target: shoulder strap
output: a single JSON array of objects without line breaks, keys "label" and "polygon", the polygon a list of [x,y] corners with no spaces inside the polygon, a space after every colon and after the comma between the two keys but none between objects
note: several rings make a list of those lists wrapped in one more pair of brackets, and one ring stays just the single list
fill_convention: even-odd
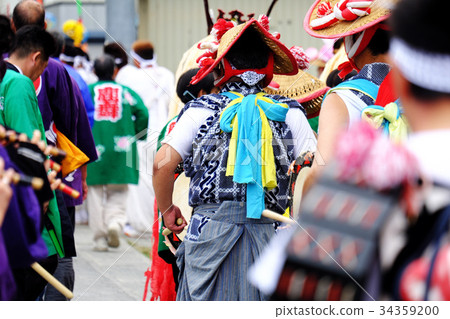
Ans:
[{"label": "shoulder strap", "polygon": [[377,97],[379,87],[371,81],[364,79],[359,79],[350,80],[343,82],[331,89],[327,92],[324,98],[329,94],[336,91],[341,90],[355,90],[364,94],[370,98],[375,101]]}]

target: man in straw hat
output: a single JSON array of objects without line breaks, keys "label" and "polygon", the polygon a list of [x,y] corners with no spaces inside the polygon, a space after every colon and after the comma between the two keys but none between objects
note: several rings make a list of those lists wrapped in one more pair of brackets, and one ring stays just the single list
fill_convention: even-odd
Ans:
[{"label": "man in straw hat", "polygon": [[263,17],[258,21],[254,19],[237,26],[222,19],[218,20],[212,31],[217,41],[199,45],[210,50],[200,57],[200,70],[193,79],[194,85],[209,73],[214,72],[216,86],[220,87],[222,93],[205,95],[188,103],[181,112],[177,124],[163,143],[155,158],[153,182],[159,208],[163,215],[165,226],[179,234],[187,224],[178,208],[172,204],[173,176],[175,168],[182,161],[187,176],[191,178],[190,184],[189,203],[194,210],[186,236],[176,254],[181,274],[177,296],[177,300],[262,300],[266,297],[247,282],[247,270],[274,233],[273,221],[260,215],[265,208],[283,214],[288,202],[288,165],[304,150],[310,148],[315,149],[315,138],[301,107],[297,101],[277,95],[264,95],[262,89],[269,84],[274,74],[295,75],[298,71],[293,54],[274,36],[269,32],[268,17]]},{"label": "man in straw hat", "polygon": [[360,121],[362,109],[369,105],[373,105],[380,85],[390,70],[387,60],[387,52],[389,48],[389,27],[384,21],[389,17],[392,4],[395,0],[372,0],[366,1],[344,0],[335,0],[329,1],[317,0],[310,9],[304,20],[304,28],[312,36],[325,39],[343,37],[346,51],[349,61],[339,66],[341,72],[339,76],[343,77],[355,69],[360,72],[353,79],[331,90],[324,100],[321,111],[319,123],[319,129],[318,148],[325,163],[331,159],[338,132],[349,127],[353,123]]}]

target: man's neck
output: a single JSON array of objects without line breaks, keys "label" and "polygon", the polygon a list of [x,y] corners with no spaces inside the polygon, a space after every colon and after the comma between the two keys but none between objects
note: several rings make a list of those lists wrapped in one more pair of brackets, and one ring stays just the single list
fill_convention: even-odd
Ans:
[{"label": "man's neck", "polygon": [[431,102],[417,102],[417,105],[414,106],[415,110],[409,119],[412,127],[415,132],[418,132],[434,130],[450,130],[450,99],[442,99]]},{"label": "man's neck", "polygon": [[19,73],[23,75],[23,64],[24,64],[22,60],[18,59],[17,60],[14,56],[7,58],[7,62],[8,62],[14,66],[18,71]]}]

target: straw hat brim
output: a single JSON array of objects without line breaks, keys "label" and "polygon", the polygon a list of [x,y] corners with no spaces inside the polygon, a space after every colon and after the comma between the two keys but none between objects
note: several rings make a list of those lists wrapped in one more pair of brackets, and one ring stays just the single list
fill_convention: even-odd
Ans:
[{"label": "straw hat brim", "polygon": [[334,39],[347,36],[358,33],[368,28],[385,20],[390,16],[392,8],[398,0],[375,0],[370,7],[372,12],[370,14],[356,19],[352,21],[339,21],[330,26],[320,30],[313,30],[310,25],[311,21],[317,18],[317,11],[320,4],[324,2],[330,2],[332,7],[341,0],[316,0],[307,13],[303,25],[307,33],[314,37],[328,39]]},{"label": "straw hat brim", "polygon": [[256,20],[253,19],[245,23],[234,27],[226,32],[221,38],[215,61],[207,70],[204,76],[212,72],[240,37],[250,28],[254,28],[259,34],[263,40],[273,53],[274,61],[274,65],[273,70],[274,74],[287,75],[295,75],[298,71],[297,64],[295,59],[287,47],[277,39],[269,32]]},{"label": "straw hat brim", "polygon": [[275,90],[268,87],[264,89],[267,94],[280,95],[297,100],[305,109],[308,118],[316,117],[319,113],[323,97],[329,89],[326,84],[315,77],[306,72],[299,70],[297,76],[274,75],[273,81],[279,84],[279,89]]}]

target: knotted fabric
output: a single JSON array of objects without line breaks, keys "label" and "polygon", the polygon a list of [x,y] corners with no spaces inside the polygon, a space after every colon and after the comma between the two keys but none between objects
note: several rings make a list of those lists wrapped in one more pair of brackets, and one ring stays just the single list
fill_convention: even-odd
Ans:
[{"label": "knotted fabric", "polygon": [[272,144],[272,132],[268,120],[284,122],[289,109],[288,105],[276,101],[264,96],[264,93],[253,94],[245,96],[236,92],[224,92],[223,94],[232,100],[222,112],[220,118],[220,128],[225,132],[232,133],[228,152],[226,176],[233,176],[233,182],[247,184],[247,218],[259,219],[265,207],[264,196],[264,189],[272,189],[277,186],[275,162]]},{"label": "knotted fabric", "polygon": [[372,4],[373,0],[362,1],[360,0],[341,0],[332,8],[329,2],[324,2],[320,4],[317,13],[318,18],[311,21],[310,25],[313,30],[318,30],[323,29],[339,21],[351,21],[355,20],[359,17],[369,15],[371,11],[370,7]]},{"label": "knotted fabric", "polygon": [[362,119],[369,123],[376,128],[380,129],[389,136],[392,140],[397,141],[401,141],[405,139],[407,135],[407,124],[399,106],[396,102],[392,102],[383,107],[376,105],[370,106],[363,109],[362,114]]}]

